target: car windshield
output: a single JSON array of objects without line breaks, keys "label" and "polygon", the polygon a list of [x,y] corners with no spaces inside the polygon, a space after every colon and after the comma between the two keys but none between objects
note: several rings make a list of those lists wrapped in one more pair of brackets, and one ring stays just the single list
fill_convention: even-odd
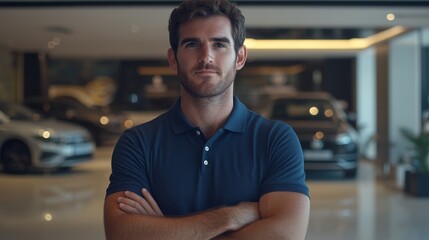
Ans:
[{"label": "car windshield", "polygon": [[271,118],[275,119],[290,120],[304,120],[327,121],[332,121],[336,118],[335,111],[332,105],[329,101],[325,100],[303,99],[280,99],[275,101]]},{"label": "car windshield", "polygon": [[13,103],[0,103],[0,111],[4,114],[10,119],[15,120],[38,120],[41,116],[31,110],[19,104]]}]

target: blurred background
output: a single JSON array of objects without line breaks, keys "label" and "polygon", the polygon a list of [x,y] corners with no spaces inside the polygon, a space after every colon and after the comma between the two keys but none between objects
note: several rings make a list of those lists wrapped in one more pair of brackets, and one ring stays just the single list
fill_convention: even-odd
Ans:
[{"label": "blurred background", "polygon": [[[238,72],[235,84],[235,93],[250,109],[269,118],[282,120],[293,126],[301,141],[312,201],[308,239],[425,239],[429,234],[426,224],[429,220],[429,124],[429,1],[347,0],[336,1],[310,0],[242,1],[236,0],[246,19],[248,58],[245,68]],[[124,130],[153,119],[171,106],[178,95],[180,87],[174,72],[168,68],[166,53],[169,46],[167,26],[170,12],[181,1],[102,1],[92,0],[72,1],[0,0],[0,239],[104,239],[102,208],[110,170],[110,157],[116,140]]]}]

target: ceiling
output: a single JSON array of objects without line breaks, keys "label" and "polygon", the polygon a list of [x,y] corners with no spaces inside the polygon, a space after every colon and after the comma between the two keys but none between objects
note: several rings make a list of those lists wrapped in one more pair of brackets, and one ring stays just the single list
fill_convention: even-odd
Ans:
[{"label": "ceiling", "polygon": [[[164,5],[80,6],[0,6],[0,48],[20,52],[46,52],[53,58],[144,59],[164,59],[168,47],[167,22],[173,6]],[[411,29],[429,26],[429,6],[337,6],[319,6],[273,5],[268,6],[258,5],[244,5],[240,7],[246,19],[246,24],[249,30],[249,34],[258,35],[264,34],[268,37],[278,37],[287,38],[299,37],[309,38],[314,37],[328,38],[332,36],[361,37],[398,25]],[[357,50],[349,50],[335,51],[329,50],[249,50],[249,59],[304,58],[312,57],[351,56],[355,54]],[[385,16],[389,13],[394,13],[396,17],[394,21],[387,21]]]}]

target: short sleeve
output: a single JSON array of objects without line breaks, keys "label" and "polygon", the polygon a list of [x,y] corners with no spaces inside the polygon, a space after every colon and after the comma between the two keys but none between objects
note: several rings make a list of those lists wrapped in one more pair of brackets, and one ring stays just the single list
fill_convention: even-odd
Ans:
[{"label": "short sleeve", "polygon": [[296,134],[290,126],[277,120],[272,129],[267,142],[269,151],[268,156],[268,163],[267,172],[262,183],[261,190],[261,196],[266,193],[276,191],[288,191],[301,193],[309,196],[309,189],[305,182],[306,175],[304,169],[304,162],[302,149],[298,138]]},{"label": "short sleeve", "polygon": [[126,190],[135,192],[140,195],[143,187],[148,188],[149,184],[146,168],[144,150],[142,142],[134,128],[126,131],[119,139],[113,151],[111,163],[112,171],[109,179],[110,182],[106,191],[106,196],[113,193]]}]

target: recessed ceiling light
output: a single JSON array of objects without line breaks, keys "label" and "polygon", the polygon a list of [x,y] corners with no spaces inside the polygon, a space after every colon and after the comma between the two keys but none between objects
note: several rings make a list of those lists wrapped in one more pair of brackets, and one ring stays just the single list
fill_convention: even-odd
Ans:
[{"label": "recessed ceiling light", "polygon": [[54,49],[56,45],[55,44],[53,41],[49,41],[47,44],[47,48],[50,49]]},{"label": "recessed ceiling light", "polygon": [[52,40],[52,41],[55,45],[59,45],[61,43],[61,39],[58,37],[54,37]]},{"label": "recessed ceiling light", "polygon": [[386,19],[389,21],[394,21],[395,19],[395,15],[392,13],[390,13],[386,15]]},{"label": "recessed ceiling light", "polygon": [[47,48],[52,50],[53,49],[61,44],[61,38],[57,37],[53,37],[53,39],[49,41],[48,40],[47,47]]}]

